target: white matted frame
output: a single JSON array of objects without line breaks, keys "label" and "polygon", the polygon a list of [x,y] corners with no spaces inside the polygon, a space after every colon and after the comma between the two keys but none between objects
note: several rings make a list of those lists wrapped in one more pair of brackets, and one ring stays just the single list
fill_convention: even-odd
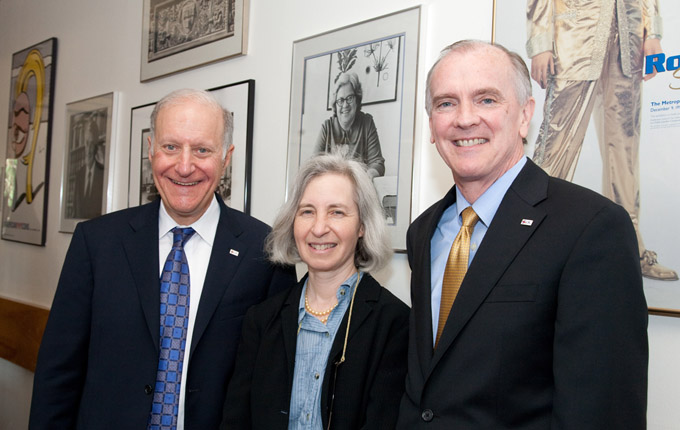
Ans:
[{"label": "white matted frame", "polygon": [[249,0],[144,0],[142,30],[141,69],[140,78],[142,82],[231,57],[247,54],[248,12]]},{"label": "white matted frame", "polygon": [[112,208],[112,190],[111,145],[116,140],[112,135],[115,129],[113,125],[116,118],[118,95],[114,92],[67,104],[66,109],[66,144],[62,176],[60,199],[60,231],[72,233],[78,222],[96,217],[109,212]]},{"label": "white matted frame", "polygon": [[[383,81],[390,84],[390,97],[380,97],[377,103],[363,103],[360,110],[371,116],[379,137],[382,154],[385,160],[385,174],[374,179],[375,186],[386,213],[386,219],[393,249],[397,251],[405,251],[406,231],[410,222],[416,86],[421,7],[408,9],[293,42],[293,55],[288,147],[287,188],[290,192],[296,174],[302,162],[317,152],[316,141],[322,126],[334,114],[329,110],[329,93],[338,72],[338,57],[349,56],[342,67],[344,72],[357,74],[365,95],[369,93],[369,87]],[[382,46],[382,54],[377,52]]]},{"label": "white matted frame", "polygon": [[[217,190],[228,206],[248,214],[250,210],[250,190],[253,130],[253,123],[255,84],[254,79],[240,82],[207,90],[214,94],[222,106],[230,111],[234,117],[233,144],[235,148],[228,168],[221,180]],[[158,197],[153,181],[150,162],[148,160],[148,146],[147,139],[150,134],[150,117],[156,103],[135,107],[131,111],[130,160],[128,206],[131,207],[146,203]]]}]

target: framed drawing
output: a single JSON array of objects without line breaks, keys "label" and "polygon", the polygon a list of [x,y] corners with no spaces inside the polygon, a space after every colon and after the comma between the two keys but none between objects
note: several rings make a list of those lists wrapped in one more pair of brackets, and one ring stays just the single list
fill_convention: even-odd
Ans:
[{"label": "framed drawing", "polygon": [[2,200],[2,239],[38,245],[45,244],[51,140],[51,132],[57,47],[57,38],[52,38],[14,54],[12,58],[12,64],[10,88],[10,108]]},{"label": "framed drawing", "polygon": [[141,82],[246,53],[248,28],[248,0],[144,0],[143,11],[141,62]]},{"label": "framed drawing", "polygon": [[[287,181],[289,191],[301,163],[314,154],[338,151],[365,163],[383,207],[393,248],[398,251],[405,250],[406,231],[410,222],[413,146],[414,137],[415,95],[421,8],[415,7],[294,42],[289,125]],[[350,136],[348,140],[339,141],[338,135]]]},{"label": "framed drawing", "polygon": [[[561,5],[562,14],[554,17],[541,13],[535,1],[510,0],[497,3],[495,13],[495,41],[520,54],[531,69],[532,59],[543,53],[550,54],[556,66],[555,77],[544,83],[545,89],[532,78],[532,84],[536,107],[525,152],[552,175],[563,178],[601,193],[622,205],[631,216],[638,238],[644,289],[650,313],[680,317],[680,282],[677,275],[680,271],[680,232],[675,227],[675,216],[680,210],[680,201],[674,197],[680,192],[680,170],[676,167],[680,151],[676,143],[680,137],[680,110],[676,107],[680,102],[680,74],[676,73],[680,34],[680,3],[663,1],[662,16],[651,16],[641,21],[641,5],[627,7],[626,20],[616,20],[616,8],[600,10],[596,1],[588,11],[570,9],[569,2],[558,0],[547,2]],[[657,70],[656,77],[649,74],[650,59],[644,64],[643,50],[651,49],[643,42],[640,21],[646,23],[651,44],[659,44],[663,51],[653,58],[670,58],[670,70]],[[588,100],[588,90],[582,89],[582,98],[569,100],[554,82],[570,73],[573,81],[591,81],[596,88]],[[615,75],[627,70],[631,78],[629,88],[612,90],[607,85]],[[573,120],[573,126],[565,127],[561,120],[570,111],[585,113]],[[560,139],[559,129],[567,130],[570,139]],[[543,19],[554,20],[554,24],[545,27]],[[518,32],[516,28],[528,28],[530,32]],[[584,20],[584,13],[597,19]],[[604,110],[616,114],[604,116]],[[602,156],[601,147],[606,149],[606,156]],[[663,18],[663,35],[659,30]],[[578,28],[578,35],[570,30]]]},{"label": "framed drawing", "polygon": [[[222,106],[230,111],[234,118],[233,144],[235,148],[229,165],[218,186],[217,191],[228,206],[248,214],[250,210],[250,189],[254,106],[255,80],[244,81],[207,90],[214,94]],[[153,179],[150,162],[148,158],[148,139],[150,135],[150,116],[156,104],[154,103],[132,108],[131,115],[129,194],[128,207],[147,203],[159,197]]]},{"label": "framed drawing", "polygon": [[60,232],[73,232],[77,222],[96,217],[108,212],[111,201],[109,187],[111,182],[110,155],[113,130],[112,126],[117,106],[117,97],[113,92],[103,95],[67,104],[67,131],[61,191]]}]

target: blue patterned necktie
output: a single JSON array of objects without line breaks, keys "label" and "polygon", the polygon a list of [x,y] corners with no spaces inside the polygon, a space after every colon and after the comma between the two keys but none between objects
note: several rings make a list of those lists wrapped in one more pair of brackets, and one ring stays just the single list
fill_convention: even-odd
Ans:
[{"label": "blue patterned necktie", "polygon": [[160,354],[152,407],[150,415],[148,430],[175,430],[177,426],[177,421],[182,370],[186,341],[189,316],[189,292],[190,286],[189,269],[184,248],[185,243],[196,232],[191,228],[174,227],[172,231],[173,235],[173,246],[166,260],[160,280]]}]

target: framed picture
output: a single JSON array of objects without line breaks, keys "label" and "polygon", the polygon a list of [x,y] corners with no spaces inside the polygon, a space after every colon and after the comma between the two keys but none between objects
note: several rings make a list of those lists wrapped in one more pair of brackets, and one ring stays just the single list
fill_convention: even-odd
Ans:
[{"label": "framed picture", "polygon": [[141,62],[141,78],[142,82],[202,65],[246,53],[248,28],[248,0],[144,0],[143,11]]},{"label": "framed picture", "polygon": [[103,95],[67,104],[66,144],[61,191],[60,232],[73,232],[78,222],[96,217],[108,212],[111,201],[109,187],[111,180],[110,157],[112,137],[112,126],[117,106],[117,97],[113,92]]},{"label": "framed picture", "polygon": [[[531,70],[532,58],[546,51],[544,42],[551,37],[559,55],[554,57],[557,78],[571,71],[595,69],[597,74],[592,78],[603,94],[616,94],[602,101],[595,95],[592,115],[583,101],[562,102],[550,84],[545,90],[532,78],[532,84],[536,107],[525,149],[526,154],[550,173],[591,189],[611,198],[628,210],[635,227],[640,248],[644,290],[650,313],[680,317],[680,283],[677,276],[680,271],[680,231],[676,227],[676,216],[680,211],[680,200],[674,197],[680,193],[680,170],[676,167],[680,154],[680,110],[677,106],[680,98],[680,75],[672,70],[678,67],[677,55],[680,51],[680,2],[662,1],[663,37],[659,40],[663,52],[654,57],[662,69],[650,79],[642,80],[651,62],[643,63],[643,52],[629,20],[639,20],[643,11],[630,6],[626,15],[628,21],[612,26],[616,8],[588,12],[599,19],[582,20],[582,11],[571,9],[567,1],[560,15],[555,17],[554,33],[543,33],[533,29],[544,28],[541,19],[554,19],[534,11],[531,1],[527,10],[527,0],[508,0],[497,3],[495,14],[495,41],[521,55]],[[585,112],[583,118],[575,121],[573,126],[564,128],[572,138],[563,140],[554,139],[560,133],[541,134],[547,105],[550,114],[550,103],[567,113],[567,106],[577,106],[572,110]],[[607,79],[600,79],[601,72],[609,77],[626,68],[621,61],[620,39],[631,45],[624,52],[637,54],[622,56],[628,61],[635,84],[633,89],[611,91],[606,86]],[[600,54],[584,57],[577,56],[582,49],[602,49]],[[564,114],[552,116],[550,131],[561,127],[559,120]],[[605,119],[598,124],[597,119],[608,100],[613,100],[604,109],[617,115],[600,116]],[[645,19],[653,26],[660,24],[659,16]],[[611,117],[628,118],[617,124]],[[566,159],[569,153],[575,154],[573,161]],[[578,36],[569,32],[574,28],[579,30]],[[608,155],[602,156],[601,147],[606,148]],[[600,25],[597,31],[588,22]],[[626,35],[614,38],[615,32]],[[582,43],[581,36],[589,39]],[[516,30],[528,28],[530,32]]]},{"label": "framed picture", "polygon": [[[217,191],[228,206],[248,214],[250,210],[250,190],[255,84],[254,80],[245,81],[210,89],[222,106],[230,111],[234,118],[233,144],[235,148],[229,165],[218,186]],[[150,117],[156,103],[153,103],[133,108],[131,114],[130,161],[129,194],[128,206],[132,207],[147,203],[159,197],[153,179],[151,164],[148,158],[148,139],[150,135]]]},{"label": "framed picture", "polygon": [[410,222],[415,106],[415,95],[421,8],[415,7],[294,42],[289,125],[287,182],[289,191],[301,163],[314,154],[329,152],[339,152],[365,163],[383,207],[393,248],[398,251],[405,251],[406,231]]},{"label": "framed picture", "polygon": [[14,54],[12,58],[10,89],[10,102],[7,145],[5,162],[2,201],[2,239],[43,246],[45,244],[48,189],[51,143],[51,132],[57,47],[57,38],[52,38]]}]

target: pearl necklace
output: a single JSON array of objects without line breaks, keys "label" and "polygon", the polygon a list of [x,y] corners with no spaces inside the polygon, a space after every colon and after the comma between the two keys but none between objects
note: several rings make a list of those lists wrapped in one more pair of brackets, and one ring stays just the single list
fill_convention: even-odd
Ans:
[{"label": "pearl necklace", "polygon": [[305,292],[305,307],[306,311],[315,316],[319,317],[320,321],[324,324],[327,322],[329,315],[338,305],[337,301],[333,306],[328,309],[324,311],[314,311],[309,304],[308,299],[307,292]]}]

